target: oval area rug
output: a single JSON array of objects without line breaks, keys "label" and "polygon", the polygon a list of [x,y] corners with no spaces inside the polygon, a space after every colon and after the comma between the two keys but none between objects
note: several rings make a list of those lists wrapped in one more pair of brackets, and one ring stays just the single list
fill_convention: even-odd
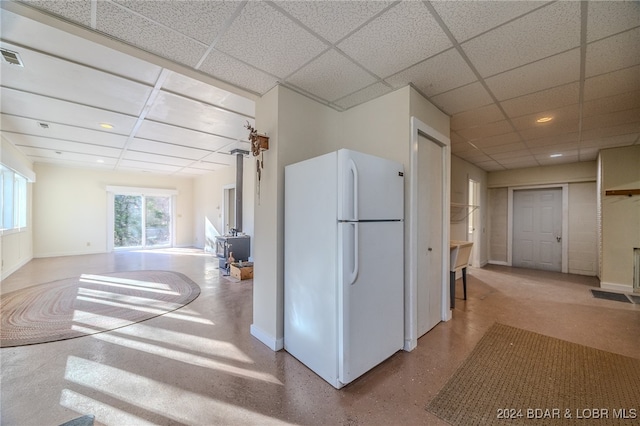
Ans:
[{"label": "oval area rug", "polygon": [[171,312],[193,301],[200,293],[199,286],[183,274],[169,271],[131,271],[125,272],[98,274],[84,274],[80,276],[37,285],[7,293],[0,298],[0,347],[9,347],[56,341],[79,337],[115,329]]}]

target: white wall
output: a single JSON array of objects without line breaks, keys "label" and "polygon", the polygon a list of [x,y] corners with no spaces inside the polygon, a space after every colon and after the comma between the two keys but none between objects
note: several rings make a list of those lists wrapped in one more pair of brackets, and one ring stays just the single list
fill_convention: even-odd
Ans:
[{"label": "white wall", "polygon": [[283,87],[276,87],[258,101],[256,107],[256,129],[270,135],[270,149],[265,154],[265,165],[259,200],[256,191],[254,265],[254,316],[251,333],[275,351],[283,347],[283,294],[284,166],[342,148],[348,148],[396,160],[405,165],[405,170],[409,171],[410,147],[410,117],[413,111],[420,119],[445,135],[449,136],[449,118],[422,98],[409,86],[340,113]]},{"label": "white wall", "polygon": [[[32,205],[33,191],[33,183],[27,183],[27,228],[18,232],[13,231],[0,235],[0,282],[32,259],[33,255],[33,247],[32,243],[33,235]],[[10,142],[6,141],[3,136],[1,139],[0,156],[0,162],[31,179],[34,177],[33,169],[33,165],[26,157],[16,150]],[[3,290],[0,285],[0,292]]]},{"label": "white wall", "polygon": [[193,180],[189,178],[181,178],[139,173],[128,173],[67,168],[37,162],[34,169],[38,178],[33,189],[33,257],[45,257],[107,252],[107,194],[106,189],[108,185],[152,188],[177,189],[176,246],[193,246]]},{"label": "white wall", "polygon": [[[222,221],[223,217],[223,198],[225,186],[236,184],[236,167],[234,162],[232,166],[195,178],[193,185],[193,195],[194,205],[192,214],[194,226],[194,235],[193,246],[203,249],[207,243],[206,238],[210,239],[227,231]],[[253,237],[254,231],[254,207],[255,171],[255,157],[250,155],[244,157],[243,170],[243,221],[242,232]]]},{"label": "white wall", "polygon": [[508,259],[508,248],[511,243],[507,241],[508,229],[508,188],[542,185],[568,184],[568,269],[569,273],[595,276],[598,272],[597,250],[596,201],[597,162],[582,162],[563,165],[540,167],[493,172],[489,173],[487,178],[489,189],[488,195],[489,219],[489,244],[488,257],[490,263],[506,264]]},{"label": "white wall", "polygon": [[632,291],[633,283],[633,248],[640,248],[640,196],[636,195],[632,196],[605,195],[606,190],[640,189],[640,146],[627,147],[602,150],[599,155],[601,174],[599,184],[601,203],[602,224],[602,254],[601,286],[617,290]]}]

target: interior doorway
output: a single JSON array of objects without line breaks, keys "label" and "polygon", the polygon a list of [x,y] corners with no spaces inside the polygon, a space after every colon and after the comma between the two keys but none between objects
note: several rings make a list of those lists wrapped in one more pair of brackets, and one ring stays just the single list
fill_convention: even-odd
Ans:
[{"label": "interior doorway", "polygon": [[223,204],[223,210],[222,225],[223,227],[222,234],[231,234],[231,229],[236,228],[235,199],[236,197],[235,192],[236,194],[235,184],[224,185]]},{"label": "interior doorway", "polygon": [[468,206],[470,213],[468,217],[468,224],[467,241],[473,242],[472,251],[470,257],[470,264],[474,267],[480,267],[480,235],[481,231],[480,214],[480,183],[472,179],[468,179]]}]

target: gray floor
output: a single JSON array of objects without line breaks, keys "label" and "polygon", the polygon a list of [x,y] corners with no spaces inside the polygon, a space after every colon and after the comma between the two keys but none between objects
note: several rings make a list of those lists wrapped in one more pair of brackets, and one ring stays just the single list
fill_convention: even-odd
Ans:
[{"label": "gray floor", "polygon": [[493,266],[469,271],[468,300],[463,302],[460,279],[452,321],[440,324],[419,340],[417,349],[410,353],[400,352],[340,391],[334,389],[284,351],[274,353],[249,334],[252,317],[252,281],[235,283],[221,277],[216,267],[217,261],[196,251],[178,250],[161,252],[134,252],[33,260],[2,283],[3,292],[27,283],[36,284],[85,273],[99,273],[140,269],[174,270],[185,274],[201,286],[202,293],[193,303],[175,312],[111,332],[59,342],[0,349],[1,375],[1,425],[57,425],[84,414],[95,414],[96,424],[123,425],[311,424],[373,425],[378,424],[445,424],[424,409],[494,321],[624,355],[640,358],[640,305],[595,299],[588,289],[597,287],[597,278]]}]

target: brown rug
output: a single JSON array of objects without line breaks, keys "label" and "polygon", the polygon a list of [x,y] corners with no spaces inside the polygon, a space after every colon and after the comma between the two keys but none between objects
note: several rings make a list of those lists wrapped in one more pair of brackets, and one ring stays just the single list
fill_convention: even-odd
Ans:
[{"label": "brown rug", "polygon": [[200,293],[199,286],[183,274],[167,271],[132,271],[95,275],[86,274],[76,277],[37,285],[5,294],[0,298],[0,347],[7,347],[34,344],[74,338],[118,328],[155,317],[177,309],[193,301]]},{"label": "brown rug", "polygon": [[576,424],[619,425],[640,424],[640,359],[627,357],[500,324],[494,324],[483,337],[469,356],[427,407],[428,411],[454,425],[512,425],[516,424],[547,425]]}]

